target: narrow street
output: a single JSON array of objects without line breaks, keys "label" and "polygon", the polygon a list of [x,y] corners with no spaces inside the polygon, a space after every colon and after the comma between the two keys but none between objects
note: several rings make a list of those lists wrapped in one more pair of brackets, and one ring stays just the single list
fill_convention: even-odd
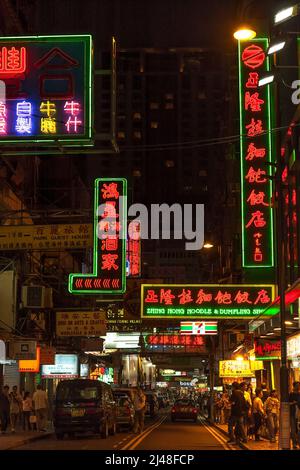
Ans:
[{"label": "narrow street", "polygon": [[97,436],[77,436],[72,439],[66,437],[61,441],[56,439],[54,435],[48,438],[19,447],[15,450],[125,450],[191,450],[195,451],[200,450],[240,450],[239,448],[226,444],[227,438],[214,428],[209,426],[200,419],[196,424],[188,421],[183,421],[172,423],[168,415],[163,415],[151,422],[146,422],[145,431],[140,434],[128,433],[124,432],[111,436],[104,440]]}]

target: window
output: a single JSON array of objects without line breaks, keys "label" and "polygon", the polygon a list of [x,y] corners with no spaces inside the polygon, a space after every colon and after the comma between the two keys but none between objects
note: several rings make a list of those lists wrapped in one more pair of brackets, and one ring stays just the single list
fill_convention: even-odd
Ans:
[{"label": "window", "polygon": [[137,119],[140,120],[141,118],[141,113],[139,112],[135,112],[133,115],[133,119]]},{"label": "window", "polygon": [[117,138],[120,139],[125,139],[125,132],[121,131],[120,130],[117,134]]},{"label": "window", "polygon": [[152,122],[151,121],[150,126],[152,129],[157,129],[158,127],[158,122]]},{"label": "window", "polygon": [[165,166],[168,168],[173,168],[175,166],[175,162],[172,160],[166,160],[165,162]]},{"label": "window", "polygon": [[159,109],[159,103],[155,102],[151,102],[150,105],[150,109],[153,110],[155,109]]},{"label": "window", "polygon": [[140,131],[134,131],[133,133],[133,137],[136,139],[141,139],[142,137],[142,135]]},{"label": "window", "polygon": [[172,102],[167,102],[165,105],[165,109],[174,109],[174,103]]}]

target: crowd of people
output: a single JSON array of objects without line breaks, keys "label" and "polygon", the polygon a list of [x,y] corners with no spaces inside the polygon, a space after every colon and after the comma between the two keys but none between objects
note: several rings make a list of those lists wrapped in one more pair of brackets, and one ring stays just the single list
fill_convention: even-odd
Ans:
[{"label": "crowd of people", "polygon": [[[232,386],[231,395],[226,389],[222,394],[214,396],[215,421],[220,424],[228,424],[229,443],[235,443],[240,441],[245,443],[253,437],[256,441],[260,441],[262,437],[269,439],[272,443],[276,442],[279,426],[280,403],[277,391],[273,390],[269,391],[264,383],[253,392],[252,385],[245,382],[240,383],[233,382]],[[300,448],[300,382],[293,382],[293,391],[289,394],[290,412],[291,440],[294,449]]]},{"label": "crowd of people", "polygon": [[48,405],[47,393],[43,390],[41,386],[37,384],[37,388],[32,397],[28,391],[20,393],[17,386],[13,386],[11,393],[9,385],[5,385],[0,393],[0,412],[1,434],[6,434],[10,428],[11,433],[16,433],[17,426],[23,430],[45,432],[47,423]]}]

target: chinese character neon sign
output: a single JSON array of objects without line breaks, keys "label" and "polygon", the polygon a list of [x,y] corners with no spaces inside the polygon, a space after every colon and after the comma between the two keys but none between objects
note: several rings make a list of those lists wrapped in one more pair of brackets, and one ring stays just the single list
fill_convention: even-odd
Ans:
[{"label": "chinese character neon sign", "polygon": [[268,163],[272,162],[271,113],[270,91],[269,87],[258,88],[259,79],[269,70],[269,60],[266,54],[268,46],[268,39],[260,38],[249,41],[239,42],[238,52],[239,56],[239,82],[240,104],[240,124],[241,184],[242,226],[242,266],[247,268],[256,267],[274,267],[273,226],[273,210],[271,206],[272,189],[271,174],[271,167]]},{"label": "chinese character neon sign", "polygon": [[127,230],[126,211],[127,183],[125,179],[121,178],[100,178],[95,180],[94,207],[94,224],[93,231],[94,235],[93,246],[93,274],[69,274],[69,291],[73,294],[90,294],[123,293],[126,289],[126,236]]},{"label": "chinese character neon sign", "polygon": [[[263,313],[275,298],[275,286],[270,284],[258,285],[217,285],[213,284],[191,285],[164,285],[156,284],[152,285],[142,284],[141,289],[141,318],[189,318],[204,319],[209,318],[213,319],[218,318],[248,318],[255,317]],[[266,315],[273,315],[272,311]]]},{"label": "chinese character neon sign", "polygon": [[92,39],[90,35],[72,36],[63,36],[4,37],[0,38],[0,80],[5,83],[6,93],[6,109],[0,115],[0,143],[39,143],[44,142],[48,145],[60,143],[67,145],[92,145]]}]

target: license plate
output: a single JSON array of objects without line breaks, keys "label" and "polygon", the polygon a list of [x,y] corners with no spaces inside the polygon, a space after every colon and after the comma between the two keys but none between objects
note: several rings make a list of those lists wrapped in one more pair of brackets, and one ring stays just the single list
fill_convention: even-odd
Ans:
[{"label": "license plate", "polygon": [[72,409],[71,414],[72,417],[80,417],[84,416],[85,412],[85,410],[83,409]]},{"label": "license plate", "polygon": [[188,409],[183,407],[181,410],[182,412],[186,412]]}]

